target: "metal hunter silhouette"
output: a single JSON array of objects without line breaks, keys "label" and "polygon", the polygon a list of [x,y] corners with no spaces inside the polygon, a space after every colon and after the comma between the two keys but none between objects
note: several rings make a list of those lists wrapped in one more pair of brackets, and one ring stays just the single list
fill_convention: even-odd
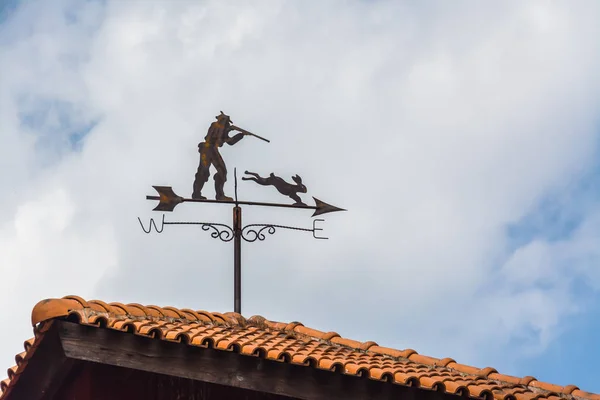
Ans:
[{"label": "metal hunter silhouette", "polygon": [[282,194],[291,198],[296,202],[294,205],[306,205],[296,193],[307,193],[307,188],[302,182],[302,178],[298,175],[293,176],[292,179],[295,183],[295,184],[288,183],[283,179],[271,173],[269,177],[264,178],[253,172],[245,171],[245,175],[251,175],[251,177],[242,177],[241,180],[251,180],[263,186],[273,186]]},{"label": "metal hunter silhouette", "polygon": [[[201,194],[204,184],[208,181],[210,174],[210,165],[214,166],[216,170],[213,178],[215,182],[216,201],[232,201],[233,199],[224,194],[224,185],[227,180],[227,170],[226,165],[218,149],[225,143],[232,146],[241,140],[244,136],[248,135],[256,137],[267,142],[268,140],[243,129],[233,126],[230,116],[220,111],[220,115],[216,116],[217,121],[211,124],[203,142],[199,143],[198,148],[200,155],[200,160],[193,186],[192,199],[207,199]],[[229,134],[232,131],[238,131],[239,133],[230,138]]]},{"label": "metal hunter silhouette", "polygon": [[[226,166],[219,152],[219,148],[225,143],[233,146],[245,136],[253,136],[269,143],[266,139],[233,125],[230,117],[221,111],[216,121],[211,124],[204,141],[199,144],[200,161],[193,186],[192,198],[185,198],[176,194],[171,186],[153,186],[159,196],[145,196],[149,200],[155,200],[159,202],[154,211],[171,212],[181,203],[196,203],[229,204],[233,205],[233,220],[231,225],[215,222],[181,221],[165,221],[164,214],[159,228],[152,218],[147,230],[138,217],[143,232],[150,233],[153,229],[160,234],[166,225],[191,225],[200,226],[203,231],[210,232],[211,237],[226,242],[233,241],[234,247],[234,312],[241,313],[241,247],[242,240],[247,242],[264,241],[267,234],[273,234],[279,229],[311,232],[316,239],[328,239],[317,235],[322,229],[316,226],[323,219],[313,219],[312,228],[305,228],[273,224],[254,223],[246,225],[242,225],[242,205],[252,206],[304,209],[313,211],[312,217],[344,210],[313,197],[315,205],[311,206],[304,204],[297,193],[306,193],[307,189],[299,175],[293,177],[294,185],[271,173],[269,177],[264,178],[255,173],[246,171],[249,176],[241,179],[254,181],[262,185],[275,187],[280,193],[293,199],[295,204],[286,204],[238,200],[237,191],[237,178],[234,167],[235,200],[224,194],[224,185],[227,179],[227,171]],[[210,175],[210,166],[217,168],[214,177],[215,182],[216,200],[209,200],[202,195],[202,190]],[[240,132],[232,137],[228,136],[231,131]]]}]

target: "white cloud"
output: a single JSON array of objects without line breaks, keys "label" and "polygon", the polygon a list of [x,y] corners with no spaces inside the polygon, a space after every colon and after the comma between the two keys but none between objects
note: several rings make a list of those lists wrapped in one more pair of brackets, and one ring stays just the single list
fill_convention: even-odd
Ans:
[{"label": "white cloud", "polygon": [[[597,134],[597,102],[600,96],[597,3],[519,2],[479,5],[372,3],[329,3],[255,2],[251,5],[219,2],[178,2],[108,2],[104,9],[94,3],[74,8],[71,2],[38,3],[23,7],[3,31],[1,58],[8,61],[0,87],[3,170],[0,183],[13,191],[2,203],[0,235],[6,255],[0,269],[9,289],[0,293],[2,304],[11,304],[11,314],[0,313],[1,324],[17,315],[22,326],[36,299],[74,293],[90,298],[226,310],[231,309],[231,249],[193,227],[167,228],[160,237],[142,234],[135,217],[153,215],[145,198],[153,184],[172,185],[180,195],[189,195],[197,161],[196,145],[219,109],[229,113],[237,124],[272,140],[270,145],[250,138],[222,151],[230,171],[227,191],[232,192],[233,167],[283,175],[301,174],[311,194],[351,211],[326,218],[329,241],[313,241],[308,234],[281,231],[263,243],[244,245],[244,314],[260,313],[271,319],[296,320],[345,335],[475,364],[510,364],[524,346],[541,352],[559,331],[561,319],[578,308],[579,300],[568,284],[574,276],[598,280],[596,246],[599,230],[592,213],[575,235],[559,243],[532,242],[510,254],[504,227],[526,216],[547,193],[558,191],[592,165]],[[57,99],[80,106],[86,121],[99,120],[85,140],[83,149],[40,171],[34,144],[41,133],[18,125],[20,97]],[[244,221],[312,225],[303,213],[246,208]],[[182,206],[167,218],[229,221],[231,209]],[[273,191],[241,181],[239,195],[253,199],[280,200]],[[4,341],[0,359],[10,360],[26,333],[26,327]],[[79,19],[70,25],[62,15],[67,8]]]}]

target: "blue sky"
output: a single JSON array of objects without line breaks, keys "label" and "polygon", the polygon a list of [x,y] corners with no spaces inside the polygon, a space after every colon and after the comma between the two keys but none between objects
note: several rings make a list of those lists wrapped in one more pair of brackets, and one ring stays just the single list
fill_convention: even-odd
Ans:
[{"label": "blue sky", "polygon": [[[592,391],[598,391],[600,371],[593,361],[600,356],[600,344],[597,333],[600,329],[600,295],[583,279],[578,279],[573,284],[573,289],[583,301],[582,312],[564,319],[561,323],[561,334],[540,355],[520,361],[519,370],[522,375],[531,375],[541,379],[563,385],[573,382]],[[577,180],[567,183],[565,189],[545,198],[535,207],[534,211],[528,214],[517,223],[508,226],[508,234],[516,248],[535,240],[554,242],[567,240],[580,225],[589,207],[597,204],[600,200],[600,162],[595,161],[593,167]]]},{"label": "blue sky", "polygon": [[85,137],[97,123],[96,121],[78,121],[76,106],[58,100],[34,98],[28,101],[24,100],[19,108],[24,111],[19,115],[20,125],[25,129],[36,132],[39,136],[36,141],[37,153],[41,158],[52,154],[50,162],[60,160],[64,151],[76,151],[81,150]]},{"label": "blue sky", "polygon": [[523,360],[518,368],[522,373],[531,375],[549,382],[553,382],[557,384],[566,385],[570,382],[577,382],[578,387],[597,393],[598,381],[598,369],[593,360],[600,356],[600,350],[598,343],[597,333],[600,328],[600,306],[600,296],[596,295],[589,296],[589,306],[584,315],[579,315],[569,318],[562,322],[565,326],[565,332],[545,350],[543,354],[529,360]]},{"label": "blue sky", "polygon": [[7,0],[1,3],[0,6],[0,22],[3,22],[7,20],[16,10],[19,4],[19,0]]},{"label": "blue sky", "polygon": [[[3,2],[0,11],[0,58],[6,61],[0,80],[1,162],[0,185],[11,189],[0,202],[0,252],[3,256],[0,324],[19,324],[0,348],[0,363],[9,364],[30,332],[29,310],[39,299],[75,294],[88,298],[227,311],[230,307],[229,249],[200,241],[183,230],[157,236],[141,234],[136,217],[156,217],[144,199],[152,184],[170,184],[182,195],[188,194],[197,164],[196,144],[221,108],[241,126],[273,140],[269,145],[246,140],[222,152],[229,166],[286,176],[300,173],[313,195],[352,211],[327,218],[325,235],[332,239],[315,243],[283,233],[258,246],[247,248],[245,292],[248,313],[284,321],[299,320],[308,326],[391,347],[416,349],[419,353],[483,367],[491,366],[508,375],[535,376],[540,380],[600,393],[600,371],[595,361],[600,355],[600,145],[600,79],[600,33],[594,16],[599,3],[514,2],[480,5],[465,0],[450,8],[439,2],[373,2],[248,4],[219,2],[56,1]],[[283,213],[250,212],[248,221],[310,226],[309,220]],[[177,219],[228,219],[230,210],[202,214],[184,208]],[[256,187],[240,185],[244,196],[259,200],[277,200]]]}]

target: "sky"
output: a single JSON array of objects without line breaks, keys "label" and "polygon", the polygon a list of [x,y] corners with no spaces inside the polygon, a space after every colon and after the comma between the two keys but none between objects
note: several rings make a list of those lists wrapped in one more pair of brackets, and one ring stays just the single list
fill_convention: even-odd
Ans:
[{"label": "sky", "polygon": [[[600,3],[593,1],[326,1],[140,1],[1,1],[0,5],[0,188],[0,304],[0,364],[11,368],[24,340],[32,336],[30,312],[39,300],[74,294],[86,298],[224,312],[233,310],[233,244],[219,242],[195,226],[166,226],[162,234],[144,234],[137,220],[162,219],[145,196],[154,194],[152,185],[172,186],[177,194],[190,197],[198,160],[197,146],[221,109],[232,117],[235,124],[271,140],[270,144],[251,137],[221,151],[229,170],[226,193],[233,195],[233,169],[290,177],[299,173],[308,189],[304,202],[314,196],[349,211],[326,215],[322,233],[331,239],[315,241],[310,233],[279,230],[261,242],[243,244],[242,315],[261,315],[276,321],[300,321],[307,326],[398,349],[412,348],[420,353],[480,367],[492,366],[501,372],[600,393],[600,197]],[[244,222],[312,227],[309,211],[244,207]],[[165,220],[231,223],[231,206],[183,204]],[[276,190],[240,180],[237,193],[243,200],[287,202]],[[212,177],[203,193],[213,198]]]}]

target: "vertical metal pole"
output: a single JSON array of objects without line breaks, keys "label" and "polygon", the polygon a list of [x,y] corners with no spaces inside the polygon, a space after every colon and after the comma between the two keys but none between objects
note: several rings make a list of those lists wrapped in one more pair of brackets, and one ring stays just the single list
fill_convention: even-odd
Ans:
[{"label": "vertical metal pole", "polygon": [[240,207],[236,205],[233,209],[234,244],[234,312],[241,314],[241,246],[242,224],[242,211]]}]

